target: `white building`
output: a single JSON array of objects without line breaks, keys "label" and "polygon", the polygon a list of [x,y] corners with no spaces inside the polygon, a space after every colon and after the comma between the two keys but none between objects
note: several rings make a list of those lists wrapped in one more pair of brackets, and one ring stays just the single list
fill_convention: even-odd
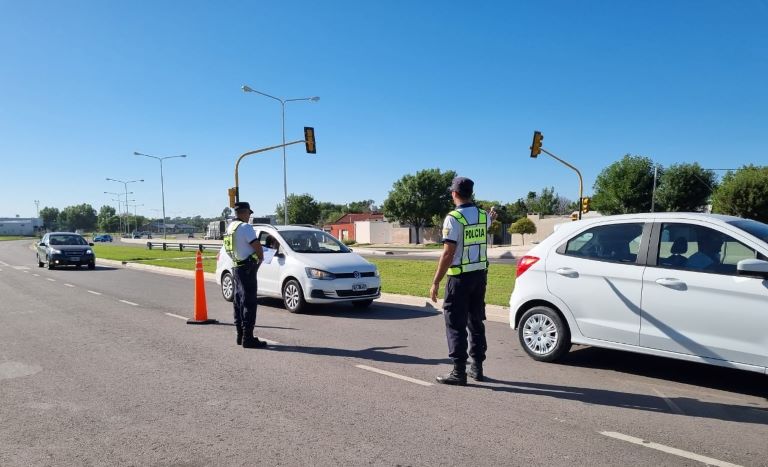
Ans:
[{"label": "white building", "polygon": [[21,218],[16,217],[12,218],[0,218],[0,236],[34,236],[43,226],[43,221],[39,218]]}]

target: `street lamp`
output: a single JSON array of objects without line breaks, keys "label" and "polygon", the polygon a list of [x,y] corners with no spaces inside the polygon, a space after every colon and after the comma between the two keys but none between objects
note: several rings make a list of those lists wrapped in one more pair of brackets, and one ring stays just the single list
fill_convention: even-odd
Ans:
[{"label": "street lamp", "polygon": [[[119,229],[122,233],[122,220],[120,215],[122,202],[121,198],[124,194],[123,193],[111,192],[104,191],[104,194],[108,194],[117,196],[117,200],[113,198],[110,200],[117,201],[118,205],[117,214],[118,212]],[[133,194],[133,192],[130,192],[125,195],[127,198],[127,194]]]},{"label": "street lamp", "polygon": [[161,182],[161,195],[162,199],[163,221],[163,238],[166,239],[166,219],[165,215],[164,192],[163,163],[163,160],[173,158],[186,158],[186,155],[168,156],[162,157],[136,152],[132,153],[137,156],[142,156],[152,158],[157,160],[160,162]]},{"label": "street lamp", "polygon": [[[106,178],[107,181],[113,181],[124,184],[125,195],[126,199],[126,214],[129,215],[127,211],[127,200],[128,194],[127,185],[130,183],[140,182],[144,182],[144,180],[143,179],[126,181],[110,178]],[[130,232],[125,232],[128,233]]]},{"label": "street lamp", "polygon": [[275,100],[281,103],[282,113],[282,138],[284,186],[284,202],[283,206],[284,212],[284,224],[288,225],[287,190],[287,178],[285,138],[285,105],[287,102],[298,101],[303,101],[318,102],[321,98],[317,96],[302,98],[283,99],[258,91],[253,89],[246,85],[243,85],[241,89],[245,92],[252,92]]}]

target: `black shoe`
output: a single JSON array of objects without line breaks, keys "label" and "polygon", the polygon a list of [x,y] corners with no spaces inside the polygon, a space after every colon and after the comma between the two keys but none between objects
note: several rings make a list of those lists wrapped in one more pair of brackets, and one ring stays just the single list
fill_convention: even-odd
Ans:
[{"label": "black shoe", "polygon": [[242,345],[243,339],[243,332],[241,329],[237,329],[236,342],[236,343],[238,346]]},{"label": "black shoe", "polygon": [[437,382],[441,384],[461,386],[466,386],[467,382],[467,376],[466,372],[462,372],[455,369],[447,375],[436,377]]},{"label": "black shoe", "polygon": [[484,377],[482,364],[478,364],[472,363],[468,372],[468,376],[475,380],[475,381],[482,382],[484,381]]},{"label": "black shoe", "polygon": [[263,348],[268,346],[267,342],[260,340],[256,337],[248,338],[247,336],[243,339],[242,346],[244,348]]}]

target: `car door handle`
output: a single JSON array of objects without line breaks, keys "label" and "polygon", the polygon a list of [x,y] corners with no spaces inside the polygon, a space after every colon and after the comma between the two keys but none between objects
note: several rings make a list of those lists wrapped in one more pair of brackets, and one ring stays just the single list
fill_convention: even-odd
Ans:
[{"label": "car door handle", "polygon": [[686,290],[687,288],[686,283],[678,279],[672,278],[658,278],[655,282],[660,285],[677,290]]},{"label": "car door handle", "polygon": [[555,272],[560,275],[571,278],[577,278],[580,274],[575,270],[571,268],[563,267],[565,268],[558,268]]}]

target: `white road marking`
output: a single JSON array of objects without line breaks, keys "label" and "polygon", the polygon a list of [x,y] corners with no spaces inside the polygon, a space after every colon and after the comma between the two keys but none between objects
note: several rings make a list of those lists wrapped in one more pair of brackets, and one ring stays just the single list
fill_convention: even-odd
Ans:
[{"label": "white road marking", "polygon": [[170,313],[165,313],[166,315],[187,321],[189,318],[174,314]]},{"label": "white road marking", "polygon": [[11,266],[8,263],[1,261],[0,260],[0,265],[5,266]]},{"label": "white road marking", "polygon": [[740,467],[738,465],[701,455],[660,444],[643,440],[616,432],[609,432],[600,432],[602,435],[660,451],[706,464],[719,467]]},{"label": "white road marking", "polygon": [[86,292],[96,295],[103,295],[100,292],[92,291],[93,290],[89,290]]},{"label": "white road marking", "polygon": [[652,388],[657,395],[662,398],[672,411],[679,415],[685,415],[684,411],[675,403],[669,398],[656,388]]},{"label": "white road marking", "polygon": [[19,270],[26,270],[30,269],[29,267],[25,266],[13,266],[14,269]]},{"label": "white road marking", "polygon": [[47,278],[45,279],[52,282],[56,282],[56,280],[51,278]]},{"label": "white road marking", "polygon": [[1,272],[4,270],[0,269],[0,273]]},{"label": "white road marking", "polygon": [[432,386],[432,383],[427,382],[394,373],[376,368],[364,365],[359,365],[359,364],[355,367],[365,370],[377,373],[406,381],[424,386]]},{"label": "white road marking", "polygon": [[270,345],[277,345],[281,344],[279,342],[263,338],[264,337],[258,337],[258,339],[265,342]]},{"label": "white road marking", "polygon": [[22,271],[25,273],[29,273],[30,272],[26,270]]},{"label": "white road marking", "polygon": [[33,276],[38,277],[40,277],[40,275],[36,273],[34,273]]},{"label": "white road marking", "polygon": [[140,306],[136,303],[125,300],[119,300],[120,302],[134,306]]},{"label": "white road marking", "polygon": [[65,283],[64,285],[68,287],[75,287],[75,286],[71,284]]}]

